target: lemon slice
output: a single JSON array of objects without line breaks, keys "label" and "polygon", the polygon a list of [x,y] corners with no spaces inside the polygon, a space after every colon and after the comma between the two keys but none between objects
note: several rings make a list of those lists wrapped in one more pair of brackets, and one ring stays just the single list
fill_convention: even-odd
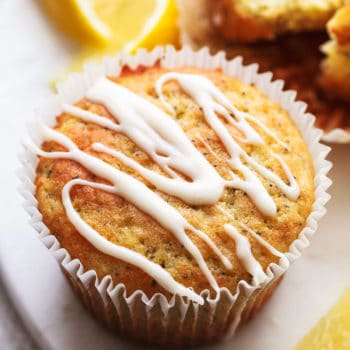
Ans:
[{"label": "lemon slice", "polygon": [[157,44],[173,43],[177,42],[178,36],[177,22],[178,14],[176,4],[176,0],[40,0],[45,8],[47,13],[60,29],[71,37],[78,39],[81,43],[89,45],[96,44],[101,44],[105,45],[110,44],[120,49],[126,46],[130,49],[140,45],[147,47]]},{"label": "lemon slice", "polygon": [[297,345],[293,350],[346,350],[350,349],[350,287],[343,295],[337,303],[329,312],[327,315],[322,318],[316,325]]},{"label": "lemon slice", "polygon": [[[69,67],[67,71],[76,71],[81,69],[83,63],[87,60],[98,60],[105,55],[114,55],[120,50],[132,52],[139,48],[151,49],[157,45],[171,44],[178,47],[179,33],[177,24],[178,18],[178,12],[175,0],[41,0],[53,21],[69,36],[78,40],[82,44],[82,48]],[[67,70],[59,79],[66,75]]]},{"label": "lemon slice", "polygon": [[85,45],[80,53],[72,63],[71,70],[77,70],[85,60],[90,59],[97,60],[105,55],[113,55],[121,50],[133,52],[140,48],[152,49],[156,45],[172,44],[176,46],[178,43],[179,33],[177,25],[178,15],[176,4],[176,0],[105,0],[84,0],[90,2],[90,4],[101,20],[109,29],[112,34],[112,38],[109,42],[107,46],[103,47],[91,45]]},{"label": "lemon slice", "polygon": [[58,28],[67,35],[83,43],[103,45],[107,44],[112,39],[112,33],[106,24],[98,16],[94,9],[93,2],[88,0],[40,0],[41,4],[48,15]]}]

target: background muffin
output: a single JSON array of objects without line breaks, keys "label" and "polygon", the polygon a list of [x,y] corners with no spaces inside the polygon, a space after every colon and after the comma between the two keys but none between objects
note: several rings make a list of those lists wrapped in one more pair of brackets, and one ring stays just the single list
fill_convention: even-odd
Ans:
[{"label": "background muffin", "polygon": [[341,8],[337,12],[328,23],[327,26],[329,34],[332,40],[323,45],[322,49],[326,56],[322,63],[322,74],[320,78],[320,83],[326,95],[337,100],[350,101],[350,3]]},{"label": "background muffin", "polygon": [[[308,111],[316,116],[316,126],[325,131],[324,139],[330,142],[349,143],[350,120],[349,116],[350,102],[346,95],[347,78],[340,78],[340,71],[346,74],[345,51],[334,50],[334,45],[326,45],[324,50],[332,52],[334,70],[327,68],[330,64],[330,59],[321,65],[324,56],[320,48],[329,38],[326,31],[326,18],[321,26],[307,32],[302,26],[296,31],[287,31],[280,35],[274,34],[273,40],[254,40],[247,43],[236,39],[230,39],[226,37],[215,27],[213,19],[214,9],[222,4],[234,8],[234,4],[246,4],[247,7],[251,6],[256,16],[247,17],[252,23],[258,25],[260,17],[264,17],[264,12],[260,11],[255,2],[247,2],[196,0],[190,2],[179,1],[181,15],[180,20],[184,41],[194,48],[199,48],[205,45],[214,53],[224,49],[229,59],[241,54],[245,64],[258,63],[262,71],[273,71],[274,77],[285,81],[285,88],[296,90],[299,98],[308,104]],[[281,5],[282,19],[277,16],[270,18],[271,21],[276,21],[276,25],[284,26],[288,24],[288,18],[293,19],[294,7],[302,6],[306,13],[315,14],[311,11],[307,11],[307,7],[313,2],[306,1],[304,7],[298,3],[290,2],[285,6]],[[344,2],[331,2],[325,1],[323,6],[319,7],[322,13],[330,4],[334,9],[328,13],[327,18],[331,17]],[[277,8],[271,4],[266,6],[266,11],[271,14],[276,13]],[[230,11],[228,10],[224,15],[228,22]],[[331,80],[337,85],[336,89],[332,89]],[[338,94],[331,92],[343,90]],[[343,63],[338,65],[340,58]],[[228,24],[227,28],[234,28]],[[333,72],[332,79],[329,73]],[[247,27],[243,25],[242,30]]]},{"label": "background muffin", "polygon": [[271,40],[284,33],[288,33],[319,30],[324,28],[326,23],[338,8],[342,6],[345,0],[327,0],[317,1],[313,0],[297,1],[283,1],[271,2],[263,0],[256,0],[252,1],[242,0],[221,0],[209,2],[212,9],[212,19],[214,26],[216,26],[222,35],[227,39],[239,42],[253,42],[259,40]]}]

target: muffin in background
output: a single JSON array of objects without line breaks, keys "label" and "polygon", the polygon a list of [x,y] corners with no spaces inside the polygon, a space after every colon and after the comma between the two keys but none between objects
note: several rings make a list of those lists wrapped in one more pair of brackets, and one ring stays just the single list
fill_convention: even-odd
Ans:
[{"label": "muffin in background", "polygon": [[335,11],[344,4],[345,0],[312,0],[296,1],[280,0],[276,2],[271,2],[264,0],[221,0],[217,1],[208,1],[208,5],[211,9],[211,19],[213,24],[225,39],[237,42],[247,43],[262,40],[272,40],[282,34],[322,30]]},{"label": "muffin in background", "polygon": [[[207,0],[197,0],[189,1],[178,0],[180,11],[180,21],[182,32],[183,43],[188,44],[194,49],[199,49],[204,46],[208,46],[212,55],[222,50],[226,53],[227,59],[242,55],[244,64],[259,63],[260,72],[271,71],[275,78],[284,80],[286,89],[293,89],[298,93],[297,98],[307,103],[308,107],[307,111],[316,117],[316,126],[324,131],[323,140],[328,142],[343,143],[350,143],[350,99],[334,98],[331,85],[327,88],[328,79],[323,78],[327,69],[321,67],[324,56],[320,49],[328,39],[325,21],[322,28],[315,31],[302,31],[295,33],[286,33],[279,35],[273,40],[260,40],[256,42],[243,43],[238,41],[225,39],[220,30],[216,29],[212,20],[213,14],[212,6],[216,7],[218,2]],[[332,80],[344,82],[345,88],[349,79],[340,79],[339,74]],[[339,97],[343,96],[348,91],[344,88]],[[347,69],[337,65],[338,71]],[[339,57],[333,49],[334,56]],[[293,6],[294,2],[289,2]]]},{"label": "muffin in background", "polygon": [[322,46],[322,51],[326,54],[326,58],[322,61],[322,74],[319,81],[321,86],[328,97],[338,100],[342,100],[350,102],[350,3],[347,4],[336,12],[336,13],[328,23],[327,28],[330,36],[332,40]]}]

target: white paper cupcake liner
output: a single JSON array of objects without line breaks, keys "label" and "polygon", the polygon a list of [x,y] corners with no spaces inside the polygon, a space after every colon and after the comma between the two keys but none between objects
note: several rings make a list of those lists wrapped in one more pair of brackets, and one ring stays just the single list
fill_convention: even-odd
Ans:
[{"label": "white paper cupcake liner", "polygon": [[[201,294],[206,301],[203,306],[174,295],[169,301],[163,294],[156,294],[149,299],[141,289],[128,295],[124,284],[114,285],[110,276],[106,276],[100,281],[94,270],[86,271],[78,259],[72,259],[67,251],[61,247],[55,236],[51,235],[48,229],[43,223],[34,194],[35,170],[39,159],[27,149],[20,156],[22,166],[20,177],[22,181],[20,192],[25,200],[24,207],[30,216],[31,225],[38,231],[40,239],[56,258],[75,291],[95,316],[111,328],[117,329],[121,333],[130,334],[133,338],[160,344],[191,344],[204,343],[222,337],[231,338],[239,324],[256,312],[272,291],[283,274],[293,261],[297,259],[308,245],[318,226],[318,221],[326,213],[325,204],[330,197],[326,192],[331,183],[327,176],[331,163],[325,159],[330,149],[319,143],[322,132],[314,127],[314,116],[305,113],[306,107],[305,103],[295,101],[296,92],[292,91],[282,91],[283,82],[279,80],[271,82],[272,73],[257,74],[257,64],[243,66],[241,56],[228,61],[222,51],[211,57],[208,49],[204,48],[196,53],[186,46],[178,52],[172,47],[156,47],[151,53],[140,49],[134,56],[122,53],[115,57],[106,57],[101,65],[87,64],[82,74],[72,74],[64,84],[58,87],[58,94],[54,96],[40,112],[40,118],[50,125],[54,125],[56,116],[62,112],[62,105],[74,103],[83,97],[89,86],[101,76],[119,76],[122,66],[126,65],[133,69],[140,65],[151,66],[158,62],[162,67],[171,68],[186,66],[208,69],[221,68],[224,73],[238,78],[246,83],[253,83],[273,101],[280,104],[291,116],[303,136],[313,159],[315,171],[315,200],[305,228],[301,232],[298,239],[292,243],[289,250],[278,263],[270,264],[266,272],[267,280],[256,288],[245,281],[240,281],[235,292],[231,293],[227,288],[222,288],[221,293],[212,299],[206,289]],[[42,141],[35,122],[29,128],[29,136],[39,147]]]}]

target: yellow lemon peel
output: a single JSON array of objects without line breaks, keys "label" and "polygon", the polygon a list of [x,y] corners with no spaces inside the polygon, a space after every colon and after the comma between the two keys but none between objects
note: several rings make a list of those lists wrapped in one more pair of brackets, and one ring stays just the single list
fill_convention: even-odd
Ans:
[{"label": "yellow lemon peel", "polygon": [[179,42],[178,17],[178,11],[175,0],[75,0],[41,0],[53,21],[67,34],[71,37],[79,40],[83,46],[68,68],[58,80],[62,79],[68,72],[81,70],[83,63],[88,60],[99,61],[104,55],[115,55],[118,51],[123,50],[132,53],[141,47],[150,50],[156,46],[170,44],[177,46]]},{"label": "yellow lemon peel", "polygon": [[328,313],[328,314],[321,318],[314,328],[299,342],[293,350],[346,350],[350,349],[350,288],[348,288],[339,300]]}]

